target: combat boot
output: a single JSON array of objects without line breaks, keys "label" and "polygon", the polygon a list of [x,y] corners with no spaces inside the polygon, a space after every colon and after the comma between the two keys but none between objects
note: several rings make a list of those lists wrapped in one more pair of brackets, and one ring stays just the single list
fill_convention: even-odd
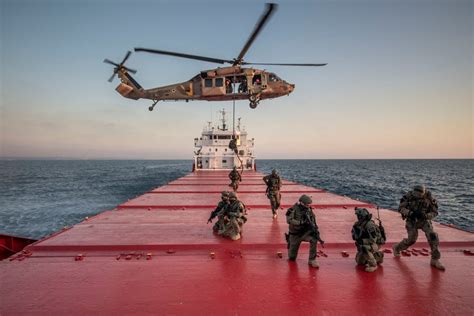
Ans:
[{"label": "combat boot", "polygon": [[315,260],[311,260],[309,261],[308,262],[308,263],[311,267],[319,269],[319,263]]},{"label": "combat boot", "polygon": [[235,241],[235,240],[239,240],[241,237],[240,233],[236,233],[238,234],[232,235],[231,239]]},{"label": "combat boot", "polygon": [[441,270],[445,270],[445,268],[440,262],[438,259],[431,259],[430,265],[436,268],[437,269]]},{"label": "combat boot", "polygon": [[376,271],[378,267],[376,266],[372,266],[368,265],[365,267],[365,271],[368,272],[372,272]]},{"label": "combat boot", "polygon": [[398,244],[399,243],[395,244],[392,246],[393,254],[396,257],[400,257],[400,251],[398,247],[400,245]]}]

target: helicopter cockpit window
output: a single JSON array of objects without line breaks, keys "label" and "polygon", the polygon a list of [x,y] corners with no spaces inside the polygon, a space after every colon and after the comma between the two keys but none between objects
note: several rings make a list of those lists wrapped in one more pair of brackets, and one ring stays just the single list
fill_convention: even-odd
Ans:
[{"label": "helicopter cockpit window", "polygon": [[212,79],[205,79],[205,87],[209,88],[213,86],[212,83]]},{"label": "helicopter cockpit window", "polygon": [[218,87],[222,87],[223,85],[223,78],[216,78],[215,81],[215,86]]},{"label": "helicopter cockpit window", "polygon": [[270,73],[269,76],[269,82],[274,82],[281,81],[281,79],[273,73]]}]

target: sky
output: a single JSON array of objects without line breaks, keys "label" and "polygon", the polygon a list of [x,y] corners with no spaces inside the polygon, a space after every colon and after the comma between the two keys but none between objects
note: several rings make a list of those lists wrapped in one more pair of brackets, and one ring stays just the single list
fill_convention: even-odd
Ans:
[{"label": "sky", "polygon": [[[236,116],[240,117],[250,136],[254,138],[257,159],[335,159],[474,158],[473,131],[473,41],[473,1],[451,0],[436,1],[420,0],[335,0],[331,1],[279,1],[278,9],[245,56],[247,62],[329,63],[324,67],[301,68],[268,66],[269,70],[296,86],[292,95],[261,102],[256,110],[250,109],[247,101],[236,101]],[[152,113],[147,110],[151,100],[132,100],[121,97],[115,90],[119,79],[110,84],[107,80],[114,69],[103,62],[104,57],[120,63],[127,50],[144,47],[229,59],[237,56],[264,9],[264,1],[200,1],[24,0],[0,0],[1,21],[0,62],[0,158],[135,159],[192,159],[193,139],[199,136],[206,122],[217,118],[219,109],[232,110],[232,102],[160,102]],[[218,67],[212,63],[134,52],[126,65],[139,71],[134,77],[145,89],[189,80],[201,71]]]}]

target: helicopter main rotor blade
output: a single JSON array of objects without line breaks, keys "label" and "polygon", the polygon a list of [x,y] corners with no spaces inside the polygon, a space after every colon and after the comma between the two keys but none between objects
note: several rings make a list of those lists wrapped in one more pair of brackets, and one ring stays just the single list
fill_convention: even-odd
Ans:
[{"label": "helicopter main rotor blade", "polygon": [[252,63],[244,62],[241,64],[246,65],[265,65],[284,66],[324,66],[328,64],[326,63],[315,64],[307,63],[308,64],[303,63],[299,64],[301,63]]},{"label": "helicopter main rotor blade", "polygon": [[134,48],[135,52],[141,52],[139,51],[158,54],[173,56],[190,59],[205,61],[209,62],[222,64],[227,63],[234,63],[234,61],[208,57],[181,53],[153,49],[141,48]]},{"label": "helicopter main rotor blade", "polygon": [[235,65],[241,64],[244,56],[263,28],[268,21],[272,14],[276,9],[278,5],[274,3],[267,3],[266,6],[266,12],[262,14],[253,31],[237,58],[235,59],[234,64]]}]

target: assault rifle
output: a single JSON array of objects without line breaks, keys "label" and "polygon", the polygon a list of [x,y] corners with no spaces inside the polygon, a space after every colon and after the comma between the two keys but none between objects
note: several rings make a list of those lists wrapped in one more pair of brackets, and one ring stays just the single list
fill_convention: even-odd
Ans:
[{"label": "assault rifle", "polygon": [[319,229],[315,221],[314,215],[313,217],[312,215],[311,208],[308,208],[305,212],[306,220],[310,227],[312,234],[321,245],[324,249],[324,240],[321,239]]},{"label": "assault rifle", "polygon": [[207,223],[212,223],[212,221],[219,213],[225,206],[222,207],[218,206],[217,206],[215,210],[211,212],[208,220]]},{"label": "assault rifle", "polygon": [[380,217],[379,210],[379,206],[377,206],[377,219],[379,223],[379,228],[382,240],[380,241],[384,241],[380,244],[385,244],[386,238],[385,230],[382,224]]}]

